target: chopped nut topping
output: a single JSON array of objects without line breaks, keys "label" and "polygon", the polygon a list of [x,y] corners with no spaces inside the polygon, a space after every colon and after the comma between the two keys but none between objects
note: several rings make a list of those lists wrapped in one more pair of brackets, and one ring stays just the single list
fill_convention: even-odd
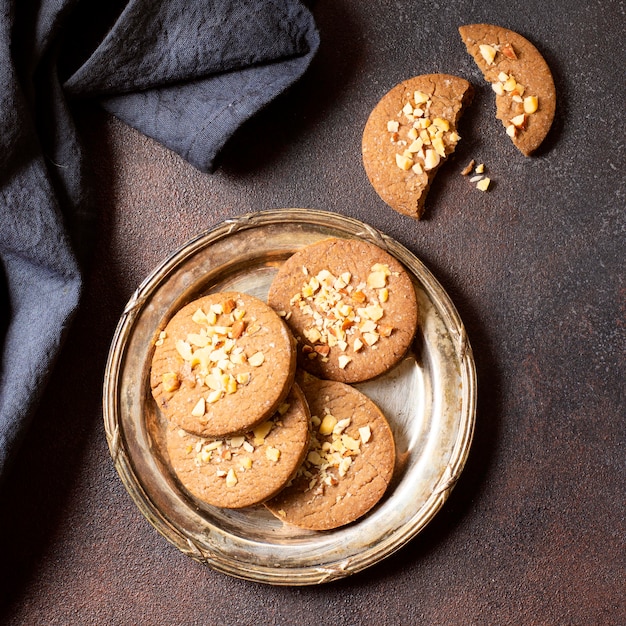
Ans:
[{"label": "chopped nut topping", "polygon": [[314,495],[321,495],[327,487],[337,485],[340,479],[346,476],[352,466],[354,457],[360,455],[362,446],[367,444],[371,437],[371,429],[369,425],[360,428],[351,434],[345,432],[351,424],[351,418],[346,418],[338,421],[328,411],[321,420],[316,414],[311,417],[312,424],[317,427],[312,433],[309,451],[305,460],[298,471],[297,476],[304,478],[308,481],[307,491],[312,491]]},{"label": "chopped nut topping", "polygon": [[[199,307],[192,315],[193,322],[199,327],[197,332],[189,332],[185,338],[176,340],[174,347],[185,363],[181,369],[186,368],[195,384],[205,386],[211,391],[202,401],[212,405],[227,394],[236,393],[240,385],[249,384],[252,373],[239,371],[235,374],[230,372],[234,367],[249,363],[253,367],[259,367],[265,360],[263,353],[259,352],[249,357],[245,354],[244,349],[237,344],[238,338],[260,331],[261,325],[253,318],[249,321],[245,320],[246,313],[233,298],[229,298],[221,302],[212,303],[207,312]],[[163,376],[163,387],[165,391],[176,391],[181,385],[175,373],[169,373]],[[199,417],[205,414],[206,408],[201,410],[200,401],[192,410],[193,415]]]},{"label": "chopped nut topping", "polygon": [[[389,300],[388,280],[392,273],[386,264],[377,263],[372,266],[364,283],[356,284],[350,272],[345,272],[337,277],[327,270],[323,270],[314,276],[310,276],[297,293],[290,300],[292,306],[298,306],[302,313],[311,319],[311,323],[303,329],[302,336],[308,342],[302,346],[302,353],[309,359],[319,358],[327,360],[334,349],[344,353],[351,347],[356,353],[367,344],[372,346],[374,342],[364,342],[363,333],[376,333],[379,321],[384,318],[385,311],[382,305]],[[342,369],[348,366],[353,357],[341,353],[338,357],[338,365]]]},{"label": "chopped nut topping", "polygon": [[[525,87],[516,81],[514,76],[505,72],[500,72],[497,78],[497,82],[492,83],[492,90],[499,96],[509,95],[520,113],[512,118],[506,128],[507,133],[512,139],[517,135],[518,131],[526,128],[527,116],[533,114],[538,110],[539,102],[537,96],[532,95],[524,97]],[[505,44],[502,48],[502,53],[509,58],[513,59],[517,58],[510,44]]]},{"label": "chopped nut topping", "polygon": [[[280,423],[281,414],[280,409],[275,412],[273,416],[251,430],[241,435],[232,436],[226,439],[206,439],[193,437],[196,445],[187,445],[187,454],[191,455],[196,466],[209,463],[216,466],[216,476],[226,477],[228,486],[234,486],[238,481],[237,471],[245,471],[253,468],[254,460],[251,456],[257,448],[264,446],[263,454],[269,461],[276,462],[280,459],[281,453],[280,449],[267,443],[266,438],[276,423]],[[220,465],[226,461],[231,462],[231,467],[239,468],[227,470]],[[180,438],[191,437],[186,431],[179,429],[178,434]],[[290,405],[288,403],[284,403],[286,413]],[[231,479],[227,478],[230,473]]]},{"label": "chopped nut topping", "polygon": [[[395,155],[396,164],[399,169],[419,175],[435,168],[446,155],[453,150],[460,137],[451,127],[450,122],[442,117],[429,118],[429,112],[432,102],[431,96],[420,91],[415,91],[413,95],[413,104],[409,101],[405,103],[402,109],[398,114],[400,120],[388,120],[387,129],[391,134],[391,141],[399,146],[407,147]],[[430,145],[434,146],[434,154],[429,155],[428,151],[423,148]],[[406,140],[404,136],[404,131],[400,132],[402,128],[406,128]],[[409,93],[406,98],[411,98]]]}]

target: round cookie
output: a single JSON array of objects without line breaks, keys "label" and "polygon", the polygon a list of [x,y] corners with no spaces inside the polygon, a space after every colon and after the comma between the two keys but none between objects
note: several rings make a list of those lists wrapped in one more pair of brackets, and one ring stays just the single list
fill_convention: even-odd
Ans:
[{"label": "round cookie", "polygon": [[172,425],[167,428],[167,448],[171,464],[179,480],[190,493],[208,504],[228,508],[241,508],[258,504],[275,495],[294,475],[308,450],[309,434],[309,410],[303,395],[298,386],[294,384],[290,393],[273,416],[241,435],[217,439],[200,438]]},{"label": "round cookie", "polygon": [[271,415],[286,396],[293,383],[295,372],[295,343],[286,325],[267,304],[252,296],[237,292],[226,292],[207,295],[186,305],[173,316],[156,342],[150,376],[152,394],[164,415],[177,426],[199,436],[216,437],[248,429]]},{"label": "round cookie", "polygon": [[287,322],[298,342],[297,359],[300,367],[318,377],[348,383],[363,381],[384,373],[396,364],[405,354],[415,335],[417,323],[417,305],[414,287],[408,274],[398,260],[377,246],[361,240],[331,238],[306,246],[295,253],[281,266],[270,287],[267,301]]},{"label": "round cookie", "polygon": [[551,72],[541,53],[527,39],[515,32],[498,26],[486,24],[474,24],[460,27],[459,32],[467,49],[496,93],[496,117],[501,120],[515,146],[526,156],[531,155],[544,140],[554,119],[556,104],[556,90]]},{"label": "round cookie", "polygon": [[460,138],[457,132],[457,125],[463,110],[472,101],[473,89],[469,82],[461,78],[445,74],[429,74],[408,79],[391,89],[378,103],[372,111],[365,125],[362,140],[362,150],[363,164],[370,183],[384,202],[400,213],[419,219],[423,213],[426,196],[431,183],[439,167],[454,150]]},{"label": "round cookie", "polygon": [[391,430],[383,414],[369,398],[351,386],[333,381],[323,381],[306,375],[300,381],[311,412],[312,432],[307,457],[291,483],[265,505],[275,516],[287,523],[310,530],[330,530],[355,521],[369,511],[384,495],[392,476],[395,463],[395,445]]}]

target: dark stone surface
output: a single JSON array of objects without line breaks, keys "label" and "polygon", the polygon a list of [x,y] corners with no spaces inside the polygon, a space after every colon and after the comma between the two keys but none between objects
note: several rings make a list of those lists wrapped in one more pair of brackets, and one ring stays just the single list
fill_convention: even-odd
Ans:
[{"label": "dark stone surface", "polygon": [[[225,151],[217,174],[204,175],[148,139],[100,113],[86,114],[82,125],[91,149],[100,208],[99,234],[82,307],[21,454],[0,496],[0,552],[3,556],[0,619],[9,624],[613,624],[626,623],[623,588],[625,520],[624,215],[625,182],[623,2],[411,2],[320,0],[313,8],[323,38],[320,53],[304,80],[241,130]],[[107,351],[123,306],[142,279],[164,258],[191,237],[228,217],[251,211],[290,206],[321,208],[357,217],[388,233],[417,254],[447,289],[466,324],[475,353],[479,382],[478,418],[475,440],[466,469],[442,512],[408,546],[373,568],[337,583],[311,588],[274,588],[229,578],[189,560],[158,535],[137,510],[116,474],[108,452],[102,420],[101,389]],[[472,81],[478,93],[460,128],[463,139],[455,157],[441,170],[428,198],[425,219],[419,223],[394,213],[381,202],[367,182],[360,160],[360,136],[368,113],[385,91],[408,76],[436,71],[455,73]],[[555,124],[539,154],[529,159],[516,152],[494,117],[494,99],[457,36],[457,25],[481,21],[496,23],[518,31],[533,41],[553,69],[559,98]],[[479,193],[459,172],[471,157],[486,163],[494,184],[490,193]]]}]

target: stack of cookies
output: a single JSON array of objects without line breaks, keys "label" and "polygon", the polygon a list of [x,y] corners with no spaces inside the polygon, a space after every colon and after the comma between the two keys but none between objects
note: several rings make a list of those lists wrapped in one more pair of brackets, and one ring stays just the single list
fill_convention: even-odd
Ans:
[{"label": "stack of cookies", "polygon": [[355,521],[373,507],[385,493],[393,473],[396,453],[393,436],[385,416],[369,398],[351,385],[384,374],[402,359],[413,341],[417,325],[417,306],[413,284],[404,267],[393,257],[373,244],[357,240],[332,238],[304,247],[284,262],[270,287],[267,303],[242,292],[215,293],[191,302],[177,312],[157,339],[151,369],[152,394],[168,424],[167,445],[171,466],[183,486],[194,496],[211,505],[233,509],[262,504],[283,522],[311,530],[329,530]]}]

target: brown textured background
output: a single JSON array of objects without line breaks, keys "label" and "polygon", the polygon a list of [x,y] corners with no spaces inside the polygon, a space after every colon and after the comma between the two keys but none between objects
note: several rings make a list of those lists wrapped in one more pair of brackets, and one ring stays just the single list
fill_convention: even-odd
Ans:
[{"label": "brown textured background", "polygon": [[[624,624],[625,520],[624,331],[624,101],[624,2],[617,0],[599,2],[526,0],[506,3],[320,0],[312,5],[322,36],[321,51],[303,80],[245,127],[227,147],[217,174],[203,175],[144,136],[94,110],[81,123],[92,154],[101,220],[83,305],[17,463],[0,495],[0,621],[10,624],[504,624]],[[466,324],[475,353],[479,380],[478,423],[468,465],[446,506],[417,538],[383,563],[340,582],[313,588],[275,588],[230,578],[195,563],[168,544],[140,514],[122,486],[108,454],[102,421],[101,388],[107,351],[122,308],[140,281],[164,258],[191,237],[229,217],[251,211],[290,206],[315,207],[357,217],[388,233],[417,254],[447,289]],[[427,201],[425,221],[415,222],[388,209],[369,186],[360,161],[360,136],[369,111],[388,89],[407,77],[433,71],[455,73],[472,81],[478,93],[460,128],[463,139],[455,157],[440,172]],[[457,25],[482,21],[501,24],[525,35],[541,50],[553,71],[558,93],[557,119],[540,153],[528,160],[515,150],[494,118],[494,99],[457,36]],[[471,157],[484,161],[495,184],[487,194],[477,191],[459,172]]]}]

